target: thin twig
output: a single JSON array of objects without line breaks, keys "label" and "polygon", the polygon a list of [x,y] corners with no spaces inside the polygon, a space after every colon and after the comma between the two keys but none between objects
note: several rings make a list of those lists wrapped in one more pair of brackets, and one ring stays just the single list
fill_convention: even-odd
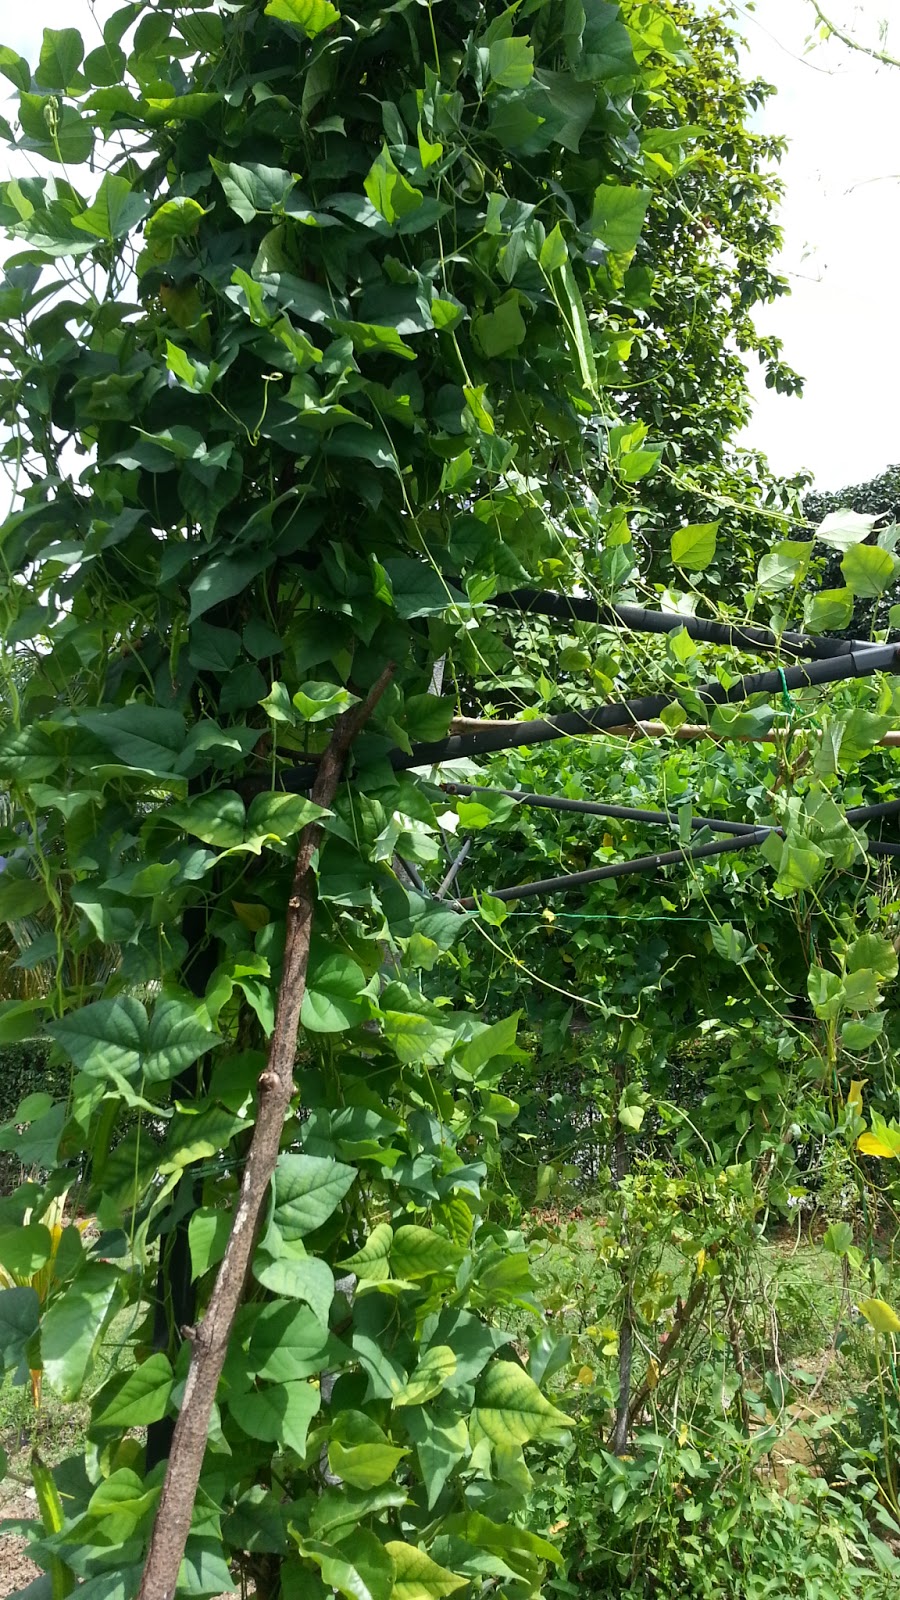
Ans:
[{"label": "thin twig", "polygon": [[827,17],[816,0],[809,0],[820,23],[828,29],[831,34],[847,47],[863,54],[885,65],[896,67],[900,67],[900,59],[895,58],[877,48],[865,45],[840,29]]},{"label": "thin twig", "polygon": [[[250,1268],[259,1225],[278,1158],[282,1131],[292,1098],[299,1023],[306,982],[315,893],[312,859],[323,831],[317,822],[310,822],[300,835],[292,889],[287,910],[284,964],[267,1064],[258,1081],[258,1114],[226,1250],[205,1315],[196,1327],[182,1331],[192,1344],[191,1361],[137,1600],[173,1600],[191,1523],[196,1494],[206,1448],[210,1417],[232,1330]],[[318,806],[328,807],[334,798],[352,742],[370,716],[393,676],[394,663],[387,666],[364,702],[339,717],[313,783],[311,798]]]},{"label": "thin twig", "polygon": [[443,899],[455,881],[456,877],[471,849],[473,839],[469,837],[462,844],[448,871],[437,890],[436,898]]}]

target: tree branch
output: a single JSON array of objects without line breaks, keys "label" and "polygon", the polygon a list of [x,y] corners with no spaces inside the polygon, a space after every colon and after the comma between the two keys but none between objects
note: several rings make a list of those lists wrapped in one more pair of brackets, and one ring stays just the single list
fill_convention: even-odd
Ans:
[{"label": "tree branch", "polygon": [[[210,1417],[233,1326],[250,1267],[259,1224],[279,1154],[281,1135],[293,1092],[293,1074],[301,1010],[306,982],[314,904],[314,876],[310,862],[322,836],[321,825],[312,821],[300,834],[291,894],[287,910],[284,964],[267,1064],[258,1081],[258,1114],[227,1247],[205,1315],[197,1327],[187,1333],[193,1345],[189,1371],[137,1600],[173,1600],[188,1535],[206,1447]],[[393,662],[387,666],[364,702],[338,718],[330,743],[320,762],[310,796],[316,804],[327,808],[335,796],[349,749],[390,682],[395,669]]]},{"label": "tree branch", "polygon": [[838,28],[823,12],[817,0],[809,0],[819,21],[829,32],[833,36],[849,48],[864,54],[885,65],[896,67],[900,67],[900,60],[874,47],[866,46]]}]

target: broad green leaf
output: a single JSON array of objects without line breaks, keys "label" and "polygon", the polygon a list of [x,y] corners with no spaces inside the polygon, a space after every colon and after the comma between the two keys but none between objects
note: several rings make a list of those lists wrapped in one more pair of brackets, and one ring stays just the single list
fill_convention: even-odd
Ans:
[{"label": "broad green leaf", "polygon": [[460,1263],[463,1252],[457,1244],[431,1229],[413,1225],[399,1227],[394,1234],[391,1253],[391,1271],[394,1278],[412,1281],[452,1270]]},{"label": "broad green leaf", "polygon": [[166,814],[182,830],[221,850],[232,848],[243,843],[245,830],[245,808],[240,796],[232,790],[214,790],[192,797],[189,801],[171,807]]},{"label": "broad green leaf", "polygon": [[526,335],[526,326],[519,307],[519,297],[514,290],[499,300],[493,310],[473,319],[472,328],[473,337],[484,355],[489,358],[510,355],[524,342]]},{"label": "broad green leaf", "polygon": [[878,974],[871,969],[863,968],[846,974],[843,980],[842,991],[842,1001],[845,1008],[857,1012],[867,1012],[875,1008],[879,1002],[879,983]]},{"label": "broad green leaf", "polygon": [[288,23],[300,29],[311,40],[340,20],[340,11],[328,0],[270,0],[265,9],[266,15]]},{"label": "broad green leaf", "polygon": [[715,557],[718,522],[708,524],[690,525],[676,531],[671,537],[671,554],[674,565],[690,570],[705,570]]},{"label": "broad green leaf", "polygon": [[284,1153],[279,1157],[274,1176],[275,1203],[273,1215],[275,1223],[283,1237],[289,1241],[300,1238],[322,1226],[332,1214],[356,1179],[356,1169],[331,1159],[299,1154]]},{"label": "broad green leaf", "polygon": [[332,1426],[332,1436],[328,1446],[328,1460],[331,1471],[353,1487],[366,1490],[378,1487],[390,1480],[400,1461],[410,1454],[407,1448],[394,1445],[380,1427],[361,1412],[343,1412],[337,1416]]},{"label": "broad green leaf", "polygon": [[4,1371],[14,1373],[24,1358],[26,1344],[37,1330],[39,1323],[40,1305],[37,1293],[31,1286],[0,1289],[0,1355]]},{"label": "broad green leaf", "polygon": [[8,46],[1,46],[0,51],[0,73],[20,91],[28,91],[31,86],[31,69],[27,61]]},{"label": "broad green leaf", "polygon": [[221,1260],[224,1255],[231,1228],[232,1219],[228,1212],[218,1209],[203,1207],[191,1214],[188,1230],[192,1281],[196,1281]]},{"label": "broad green leaf", "polygon": [[877,517],[866,514],[860,514],[846,508],[828,514],[816,530],[815,538],[835,549],[844,550],[859,544],[867,538],[874,527]]},{"label": "broad green leaf", "polygon": [[367,982],[363,970],[349,957],[335,952],[317,961],[310,971],[301,1011],[301,1023],[308,1031],[329,1033],[344,1031],[357,1025],[368,1018],[371,1008],[365,993]]},{"label": "broad green leaf", "polygon": [[841,1044],[847,1050],[853,1052],[867,1049],[883,1032],[885,1012],[875,1012],[868,1016],[845,1022],[841,1030]]},{"label": "broad green leaf", "polygon": [[229,1395],[228,1408],[239,1425],[250,1437],[286,1447],[302,1457],[305,1453],[309,1424],[319,1410],[320,1394],[318,1387],[302,1380],[268,1385]]},{"label": "broad green leaf", "polygon": [[155,1353],[128,1374],[124,1382],[92,1417],[92,1426],[126,1429],[137,1426],[143,1426],[161,1419],[165,1414],[174,1383],[174,1375],[168,1358],[163,1353]]},{"label": "broad green leaf", "polygon": [[248,841],[253,838],[274,836],[283,841],[291,839],[308,823],[328,814],[304,796],[275,792],[257,795],[251,803],[247,816],[246,832]]},{"label": "broad green leaf", "polygon": [[790,592],[806,576],[813,549],[811,542],[785,540],[780,542],[759,561],[757,575],[757,581],[760,591],[767,596]]},{"label": "broad green leaf", "polygon": [[546,272],[554,272],[564,267],[569,258],[567,245],[558,222],[545,239],[542,245],[539,258],[541,268]]},{"label": "broad green leaf", "polygon": [[853,596],[848,588],[821,591],[805,597],[803,619],[805,628],[812,633],[838,632],[849,625],[853,614]]},{"label": "broad green leaf", "polygon": [[448,1346],[434,1345],[424,1354],[407,1381],[400,1390],[393,1393],[393,1404],[395,1408],[420,1405],[440,1394],[456,1371],[456,1356]]},{"label": "broad green leaf", "polygon": [[82,712],[79,721],[125,765],[155,776],[166,777],[178,772],[178,763],[184,749],[186,729],[184,719],[180,713],[155,706],[134,704],[114,710]]},{"label": "broad green leaf", "polygon": [[7,922],[14,922],[27,917],[47,904],[47,888],[42,880],[18,876],[6,870],[0,877],[0,920]]},{"label": "broad green leaf", "polygon": [[45,27],[38,66],[35,71],[35,81],[42,88],[65,92],[73,85],[84,55],[84,48],[80,33],[74,28],[53,29]]},{"label": "broad green leaf", "polygon": [[521,1013],[517,1012],[491,1025],[480,1027],[458,1052],[458,1064],[473,1080],[478,1078],[484,1068],[497,1060],[517,1053],[516,1038]]},{"label": "broad green leaf", "polygon": [[581,293],[570,262],[566,261],[558,270],[559,295],[567,340],[576,358],[582,385],[591,395],[596,395],[598,386],[598,374],[589,325]]},{"label": "broad green leaf", "polygon": [[837,1222],[830,1225],[823,1236],[822,1242],[824,1248],[832,1254],[842,1256],[850,1249],[853,1243],[853,1229],[847,1222]]},{"label": "broad green leaf", "polygon": [[466,1585],[469,1580],[453,1573],[434,1562],[430,1557],[417,1547],[397,1541],[390,1541],[384,1546],[394,1564],[393,1600],[440,1600]]},{"label": "broad green leaf", "polygon": [[29,1279],[44,1267],[50,1258],[52,1250],[52,1237],[49,1229],[41,1223],[33,1222],[16,1227],[0,1226],[0,1267],[8,1274],[16,1278]]},{"label": "broad green leaf", "polygon": [[306,682],[293,697],[293,704],[304,721],[314,723],[344,712],[352,705],[358,702],[358,698],[341,686],[329,682]]},{"label": "broad green leaf", "polygon": [[774,723],[774,708],[768,704],[754,707],[727,704],[715,706],[712,711],[710,719],[710,727],[712,732],[737,739],[744,738],[757,739],[770,732]]},{"label": "broad green leaf", "polygon": [[316,1258],[285,1255],[274,1258],[261,1250],[255,1259],[253,1270],[256,1280],[275,1295],[303,1301],[310,1307],[324,1329],[328,1329],[328,1318],[334,1295],[334,1282],[333,1273],[327,1263]]},{"label": "broad green leaf", "polygon": [[364,181],[365,191],[374,209],[392,226],[403,220],[422,205],[424,197],[421,191],[415,188],[398,169],[385,143],[380,154],[372,164]]},{"label": "broad green leaf", "polygon": [[419,1467],[428,1495],[428,1509],[434,1507],[448,1479],[459,1463],[470,1455],[470,1446],[468,1431],[464,1418],[444,1422],[434,1407],[411,1409],[404,1418],[404,1427],[415,1445]]},{"label": "broad green leaf", "polygon": [[898,972],[898,958],[892,942],[880,935],[872,933],[864,933],[850,945],[847,954],[847,968],[849,972],[856,972],[863,968],[871,968],[877,973],[880,979],[887,981],[896,977]]},{"label": "broad green leaf", "polygon": [[145,217],[149,207],[148,201],[134,191],[131,184],[124,178],[107,173],[104,177],[95,200],[87,210],[76,214],[72,218],[73,226],[100,239],[112,242],[122,238]]},{"label": "broad green leaf", "polygon": [[144,239],[154,246],[167,246],[179,239],[191,238],[195,235],[206,212],[195,199],[187,197],[178,197],[166,201],[153,213],[144,225]]},{"label": "broad green leaf", "polygon": [[900,1334],[900,1318],[890,1305],[880,1299],[872,1298],[859,1301],[859,1310],[876,1332],[889,1335]]},{"label": "broad green leaf", "polygon": [[99,1261],[88,1262],[60,1296],[53,1301],[43,1316],[41,1330],[41,1349],[43,1368],[47,1382],[64,1401],[77,1399],[102,1342],[103,1334],[114,1312],[123,1287],[122,1273],[112,1265]]},{"label": "broad green leaf", "polygon": [[612,255],[627,255],[633,254],[643,226],[651,194],[650,190],[613,183],[608,183],[596,188],[590,225],[593,233]]},{"label": "broad green leaf", "polygon": [[892,584],[900,570],[900,560],[888,551],[877,546],[858,544],[847,549],[841,561],[841,570],[847,587],[854,596],[865,598],[877,598]]},{"label": "broad green leaf", "polygon": [[473,1418],[483,1434],[497,1447],[520,1445],[534,1439],[551,1438],[570,1426],[570,1419],[546,1400],[533,1380],[516,1362],[498,1359],[489,1366],[477,1385]]},{"label": "broad green leaf", "polygon": [[219,1038],[200,1019],[196,1008],[184,1001],[165,999],[158,1001],[149,1023],[144,1005],[130,996],[124,995],[112,1000],[101,1000],[69,1014],[48,1027],[48,1032],[57,1039],[79,1069],[94,1076],[127,1079],[141,1073],[150,1084],[172,1078],[212,1048]]},{"label": "broad green leaf", "polygon": [[711,924],[710,933],[714,948],[721,957],[736,964],[740,964],[745,960],[749,946],[748,937],[730,923],[724,923],[720,925]]},{"label": "broad green leaf", "polygon": [[362,1282],[378,1283],[388,1280],[391,1274],[390,1259],[393,1237],[393,1231],[389,1223],[380,1223],[375,1226],[360,1250],[340,1263],[341,1268],[352,1273]]},{"label": "broad green leaf", "polygon": [[339,1544],[330,1544],[315,1540],[297,1538],[301,1554],[320,1568],[323,1583],[329,1588],[345,1596],[347,1600],[390,1600],[393,1581],[393,1563],[380,1539],[368,1529],[357,1528],[351,1539]]},{"label": "broad green leaf", "polygon": [[534,74],[534,50],[528,38],[520,35],[493,40],[489,48],[489,71],[493,83],[500,87],[517,90],[525,88],[530,82]]},{"label": "broad green leaf", "polygon": [[264,1306],[256,1315],[247,1358],[248,1370],[257,1377],[277,1383],[286,1383],[316,1375],[329,1365],[334,1366],[350,1355],[327,1331],[309,1308],[289,1301],[277,1301]]},{"label": "broad green leaf", "polygon": [[404,1489],[395,1485],[381,1486],[368,1490],[357,1490],[343,1482],[339,1487],[326,1489],[310,1509],[309,1517],[310,1531],[314,1537],[343,1539],[348,1529],[357,1527],[364,1517],[374,1515],[385,1510],[399,1509],[407,1502],[407,1495]]},{"label": "broad green leaf", "polygon": [[211,156],[210,163],[218,178],[231,208],[246,224],[252,222],[258,213],[268,213],[282,208],[296,181],[292,174],[283,169],[254,164],[242,165],[219,161]]}]

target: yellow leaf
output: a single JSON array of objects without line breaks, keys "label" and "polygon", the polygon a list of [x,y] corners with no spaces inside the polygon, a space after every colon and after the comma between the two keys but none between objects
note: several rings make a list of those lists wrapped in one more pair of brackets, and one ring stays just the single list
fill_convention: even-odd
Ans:
[{"label": "yellow leaf", "polygon": [[651,1357],[648,1363],[646,1378],[646,1384],[648,1389],[653,1390],[658,1385],[660,1373],[659,1364],[655,1357]]},{"label": "yellow leaf", "polygon": [[862,1153],[884,1159],[895,1159],[897,1152],[870,1132],[866,1132],[860,1136],[857,1142],[857,1148]]},{"label": "yellow leaf", "polygon": [[604,833],[602,843],[604,848],[611,848],[614,843],[613,836],[608,833]]},{"label": "yellow leaf", "polygon": [[586,1386],[591,1385],[594,1380],[594,1371],[589,1367],[585,1365],[581,1367],[576,1375],[576,1382],[581,1385]]},{"label": "yellow leaf", "polygon": [[847,1105],[853,1110],[855,1114],[861,1116],[863,1112],[863,1089],[867,1080],[852,1080],[847,1097]]},{"label": "yellow leaf", "polygon": [[885,1302],[879,1299],[870,1299],[859,1302],[859,1310],[874,1329],[880,1333],[893,1334],[900,1333],[900,1318],[894,1310]]},{"label": "yellow leaf", "polygon": [[704,1269],[706,1258],[706,1253],[704,1248],[701,1248],[696,1257],[697,1276],[701,1276]]}]

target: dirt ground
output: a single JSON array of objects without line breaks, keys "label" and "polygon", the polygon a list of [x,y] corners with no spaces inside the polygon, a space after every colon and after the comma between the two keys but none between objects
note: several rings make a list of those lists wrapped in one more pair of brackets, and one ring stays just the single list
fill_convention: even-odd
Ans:
[{"label": "dirt ground", "polygon": [[[4,1600],[24,1588],[35,1578],[40,1576],[39,1570],[25,1555],[26,1545],[24,1540],[12,1534],[0,1534],[0,1600]],[[1,1505],[0,1514],[4,1518],[35,1517],[35,1502],[24,1495]]]}]

